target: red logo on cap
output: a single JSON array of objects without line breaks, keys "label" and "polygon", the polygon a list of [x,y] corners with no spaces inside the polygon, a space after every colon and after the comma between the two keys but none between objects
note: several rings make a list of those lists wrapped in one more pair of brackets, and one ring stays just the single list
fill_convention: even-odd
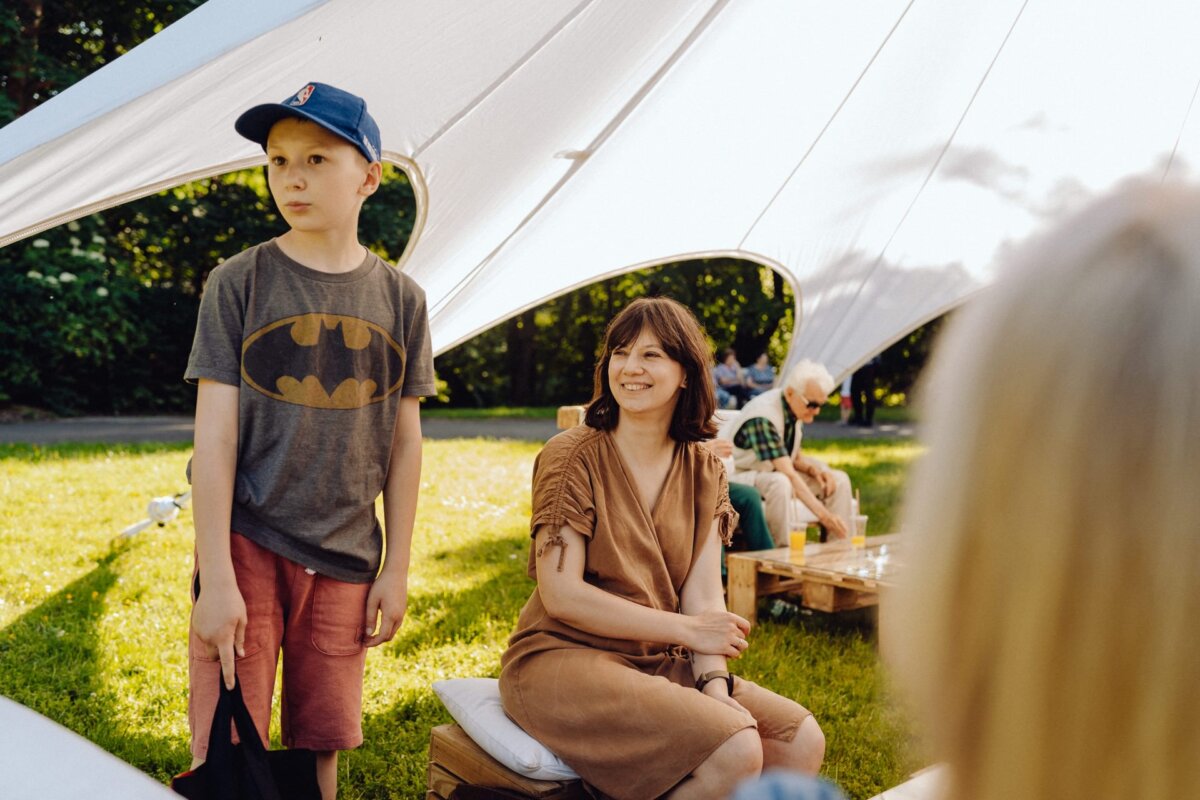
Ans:
[{"label": "red logo on cap", "polygon": [[305,104],[315,90],[315,86],[313,84],[309,84],[297,93],[292,105],[301,105]]}]

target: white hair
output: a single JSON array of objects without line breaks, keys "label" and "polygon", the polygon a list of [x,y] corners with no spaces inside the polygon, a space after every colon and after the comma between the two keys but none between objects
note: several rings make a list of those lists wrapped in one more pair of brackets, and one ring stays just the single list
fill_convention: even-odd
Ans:
[{"label": "white hair", "polygon": [[949,763],[949,796],[982,800],[1101,800],[1200,797],[1200,725],[1200,638],[1194,629],[1200,616],[1200,281],[1200,191],[1132,186],[1097,204],[1021,251],[1012,268],[952,320],[931,364],[922,429],[930,449],[912,475],[904,523],[913,538],[906,569],[881,611],[883,647],[928,734],[933,758]]},{"label": "white hair", "polygon": [[785,388],[792,388],[795,392],[803,393],[809,383],[815,383],[823,395],[829,395],[833,390],[836,384],[833,378],[824,365],[810,360],[805,359],[797,363],[789,372],[784,384]]}]

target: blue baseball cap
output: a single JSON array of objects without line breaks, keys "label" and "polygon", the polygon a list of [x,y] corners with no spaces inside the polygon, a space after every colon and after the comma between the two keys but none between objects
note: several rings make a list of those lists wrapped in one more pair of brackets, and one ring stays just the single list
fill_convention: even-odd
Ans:
[{"label": "blue baseball cap", "polygon": [[293,95],[278,103],[271,103],[255,106],[241,114],[235,122],[237,132],[266,149],[268,135],[272,126],[285,116],[310,120],[351,143],[371,162],[380,161],[381,143],[378,125],[368,112],[365,101],[360,97],[327,84],[310,82]]}]

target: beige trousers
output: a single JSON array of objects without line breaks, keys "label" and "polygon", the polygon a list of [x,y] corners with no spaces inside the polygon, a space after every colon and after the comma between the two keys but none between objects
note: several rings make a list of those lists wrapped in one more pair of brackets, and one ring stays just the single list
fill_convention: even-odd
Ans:
[{"label": "beige trousers", "polygon": [[[777,546],[787,546],[792,504],[795,498],[790,481],[786,475],[772,470],[767,471],[748,470],[735,472],[730,479],[735,482],[754,486],[762,496],[767,525]],[[854,522],[852,514],[852,492],[849,477],[844,471],[829,468],[823,461],[803,455],[804,462],[831,471],[834,476],[834,491],[826,497],[819,481],[807,475],[801,475],[801,479],[814,495],[835,515],[842,519],[848,532],[854,532]]]}]

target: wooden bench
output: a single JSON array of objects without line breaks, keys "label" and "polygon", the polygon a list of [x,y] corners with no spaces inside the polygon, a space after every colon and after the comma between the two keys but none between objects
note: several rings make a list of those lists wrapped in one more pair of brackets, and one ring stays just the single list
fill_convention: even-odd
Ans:
[{"label": "wooden bench", "polygon": [[583,424],[586,410],[585,406],[581,405],[559,406],[556,416],[556,424],[558,429],[562,430],[566,430]]},{"label": "wooden bench", "polygon": [[485,752],[456,724],[447,724],[432,728],[430,741],[426,800],[448,800],[455,789],[464,784],[494,788],[544,800],[584,800],[588,797],[580,780],[564,781],[547,781],[530,779],[508,769]]}]

